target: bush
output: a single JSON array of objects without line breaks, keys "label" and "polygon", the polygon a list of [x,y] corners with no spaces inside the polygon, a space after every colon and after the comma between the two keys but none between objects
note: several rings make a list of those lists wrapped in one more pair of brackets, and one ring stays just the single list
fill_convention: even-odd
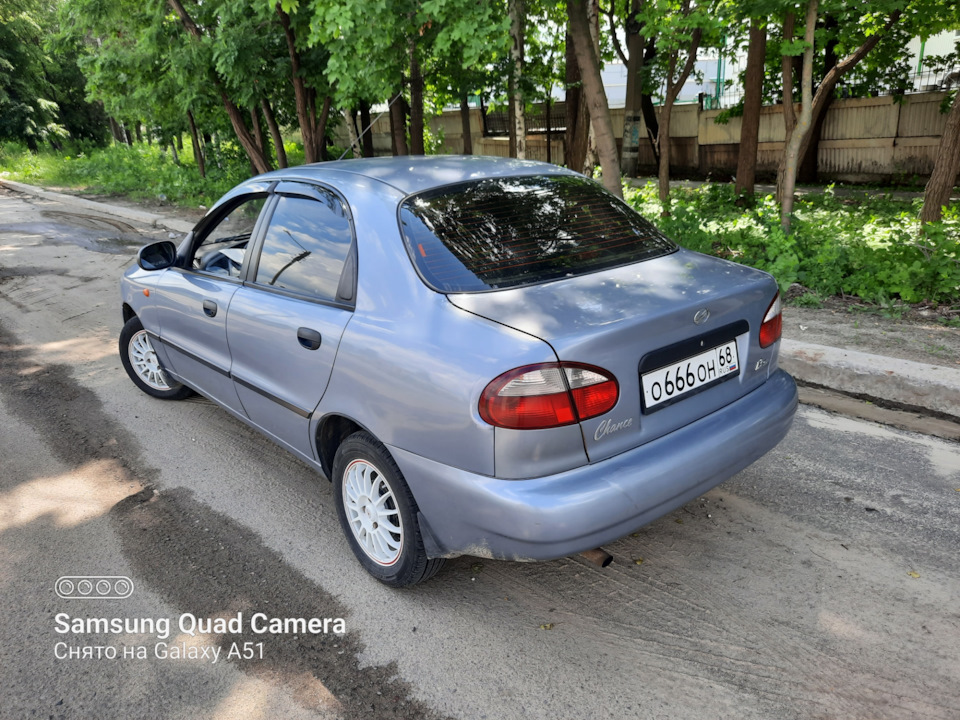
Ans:
[{"label": "bush", "polygon": [[791,235],[785,236],[780,226],[779,209],[772,196],[761,198],[753,209],[737,208],[734,186],[725,184],[705,184],[695,189],[671,189],[673,216],[661,219],[655,184],[649,183],[645,188],[625,188],[626,200],[683,246],[756,267],[775,275],[783,291],[796,281],[823,297],[842,293],[859,296],[865,301],[882,304],[896,298],[912,304],[923,301],[954,303],[960,301],[960,214],[955,210],[939,222],[921,228],[917,219],[922,199],[902,200],[885,195],[836,196],[831,185],[821,193],[809,193],[796,199]]}]

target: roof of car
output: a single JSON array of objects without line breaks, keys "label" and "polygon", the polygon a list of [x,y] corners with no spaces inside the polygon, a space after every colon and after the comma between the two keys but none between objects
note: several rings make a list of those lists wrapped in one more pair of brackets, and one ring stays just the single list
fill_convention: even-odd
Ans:
[{"label": "roof of car", "polygon": [[292,180],[296,179],[322,181],[330,170],[340,171],[378,180],[394,187],[405,194],[415,193],[433,188],[481,178],[526,175],[559,174],[576,174],[552,164],[506,158],[465,155],[444,155],[440,156],[406,156],[365,158],[317,163],[271,172],[250,180],[257,181],[280,179]]}]

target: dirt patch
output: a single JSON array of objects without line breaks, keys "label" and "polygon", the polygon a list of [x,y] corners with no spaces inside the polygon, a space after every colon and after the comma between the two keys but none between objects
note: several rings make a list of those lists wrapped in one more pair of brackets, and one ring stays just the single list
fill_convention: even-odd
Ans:
[{"label": "dirt patch", "polygon": [[360,667],[359,657],[363,649],[358,631],[349,631],[349,610],[329,593],[292,568],[251,530],[195,500],[189,490],[177,489],[159,494],[152,489],[160,470],[144,465],[136,438],[105,411],[97,395],[76,381],[67,365],[39,365],[27,346],[0,324],[0,396],[13,415],[42,435],[53,456],[70,467],[109,465],[118,479],[142,489],[115,504],[110,512],[137,585],[149,587],[180,611],[204,619],[243,611],[246,618],[257,612],[280,618],[345,618],[348,633],[341,635],[254,634],[247,621],[243,634],[222,636],[223,658],[233,643],[264,643],[263,659],[234,661],[241,670],[264,680],[286,686],[299,704],[309,709],[333,711],[342,718],[393,720],[439,720],[440,716],[424,704],[411,698],[411,687],[399,678],[394,664]]},{"label": "dirt patch", "polygon": [[[349,628],[349,612],[346,606],[288,565],[278,553],[265,547],[253,532],[196,501],[185,488],[156,494],[149,488],[117,504],[113,511],[125,553],[149,586],[171,604],[200,618],[234,616],[241,611],[246,619],[259,612],[272,618],[345,619]],[[332,634],[256,634],[246,622],[242,633],[221,635],[218,643],[225,658],[234,643],[264,643],[264,657],[238,662],[244,671],[264,679],[278,681],[289,687],[299,703],[309,708],[336,710],[344,719],[413,720],[439,720],[440,716],[419,701],[409,699],[410,687],[397,676],[396,665],[359,667],[358,656],[362,648],[358,633]]]},{"label": "dirt patch", "polygon": [[826,298],[822,308],[806,308],[788,304],[784,309],[783,336],[788,339],[960,369],[960,328],[953,327],[960,318],[960,307],[928,305],[905,306],[895,310],[896,316],[884,316],[885,309],[865,304],[856,299]]},{"label": "dirt patch", "polygon": [[166,202],[145,200],[135,200],[123,195],[100,194],[81,192],[74,188],[59,188],[49,187],[45,189],[84,198],[85,199],[128,208],[132,208],[164,216],[174,217],[191,222],[196,222],[205,215],[207,207],[186,207]]}]

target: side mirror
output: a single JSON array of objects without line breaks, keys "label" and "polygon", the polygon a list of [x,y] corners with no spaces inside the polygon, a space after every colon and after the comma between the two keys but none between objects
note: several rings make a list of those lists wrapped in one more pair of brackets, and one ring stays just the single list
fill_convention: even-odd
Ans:
[{"label": "side mirror", "polygon": [[160,241],[146,245],[141,248],[138,254],[137,261],[138,266],[144,270],[151,271],[164,269],[173,265],[176,259],[176,247],[171,241]]}]

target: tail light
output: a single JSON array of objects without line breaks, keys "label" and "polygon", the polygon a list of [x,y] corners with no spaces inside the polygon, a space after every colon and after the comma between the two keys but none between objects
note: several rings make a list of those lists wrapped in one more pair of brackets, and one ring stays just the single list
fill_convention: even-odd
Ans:
[{"label": "tail light", "polygon": [[605,370],[584,364],[565,363],[544,363],[517,368],[501,375],[487,385],[480,398],[479,411],[482,418],[492,426],[514,429],[543,429],[573,424],[605,413],[612,409],[618,400],[619,388],[616,379]]},{"label": "tail light", "polygon": [[782,318],[779,291],[768,309],[760,329],[759,337],[760,347],[765,348],[771,345],[780,339],[782,331]]}]

